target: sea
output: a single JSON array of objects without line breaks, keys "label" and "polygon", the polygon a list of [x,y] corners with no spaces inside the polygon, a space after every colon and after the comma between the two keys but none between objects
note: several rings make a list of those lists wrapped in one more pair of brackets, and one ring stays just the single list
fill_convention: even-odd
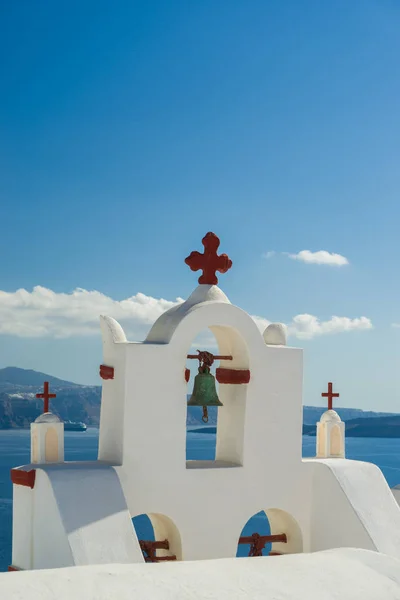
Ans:
[{"label": "sea", "polygon": [[[10,479],[10,468],[30,463],[30,430],[0,430],[0,571],[6,571],[11,562],[12,518],[12,485]],[[346,440],[346,457],[352,459],[371,462],[380,467],[390,487],[400,484],[400,438],[348,438]],[[98,447],[98,429],[89,429],[85,432],[65,432],[65,461],[75,461],[96,460]],[[187,460],[212,460],[215,455],[215,433],[196,433],[189,430],[187,437]],[[264,513],[258,513],[245,524],[241,535],[246,536],[256,531],[261,534],[270,534],[269,525]],[[133,522],[140,539],[154,539],[151,526],[146,516],[138,516]],[[315,456],[315,437],[303,436],[303,457]],[[249,546],[243,544],[238,547],[237,557],[248,555]],[[268,545],[264,552],[269,551]]]}]

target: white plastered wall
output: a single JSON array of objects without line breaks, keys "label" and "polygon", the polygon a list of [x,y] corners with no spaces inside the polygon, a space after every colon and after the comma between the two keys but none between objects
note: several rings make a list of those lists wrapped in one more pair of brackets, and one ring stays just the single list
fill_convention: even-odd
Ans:
[{"label": "white plastered wall", "polygon": [[305,467],[312,469],[312,502],[310,507],[311,521],[310,519],[311,549],[315,551],[338,547],[356,547],[374,550],[400,558],[400,510],[380,469],[373,464],[343,459],[327,459],[323,460],[309,459],[304,461]]},{"label": "white plastered wall", "polygon": [[[63,566],[71,566],[75,564],[69,545],[67,536],[62,521],[62,514],[54,496],[53,491],[46,473],[40,469],[36,469],[34,488],[13,484],[13,526],[12,549],[12,566],[18,569],[25,570],[45,568],[53,568]],[[35,466],[29,465],[26,470],[31,470]]]},{"label": "white plastered wall", "polygon": [[33,568],[32,558],[33,534],[33,490],[28,487],[17,485],[13,485],[13,511],[12,534],[12,565],[23,570],[28,570]]},{"label": "white plastered wall", "polygon": [[33,490],[19,485],[14,485],[13,553],[13,566],[22,569],[42,569],[76,565],[143,562],[143,558],[118,478],[112,466],[96,463],[69,463],[53,465],[43,465],[36,469],[35,484]]},{"label": "white plastered wall", "polygon": [[[59,566],[70,566],[77,564],[74,559],[69,543],[68,536],[63,523],[63,515],[54,493],[47,473],[41,469],[36,469],[35,486],[33,490],[33,520],[32,569],[55,568]],[[77,502],[74,510],[78,510]]]},{"label": "white plastered wall", "polygon": [[118,351],[119,345],[126,342],[125,334],[118,322],[110,317],[100,317],[100,322],[103,345],[103,363],[107,366],[112,366],[115,370],[115,380],[104,380],[102,386],[101,413],[99,439],[99,460],[107,460],[115,465],[122,464],[123,438],[123,427],[125,392],[125,356]]}]

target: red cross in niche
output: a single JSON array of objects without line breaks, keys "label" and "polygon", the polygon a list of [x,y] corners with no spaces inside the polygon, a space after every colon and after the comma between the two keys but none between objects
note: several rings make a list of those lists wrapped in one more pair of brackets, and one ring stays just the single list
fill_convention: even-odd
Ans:
[{"label": "red cross in niche", "polygon": [[327,397],[328,399],[328,410],[332,410],[333,406],[333,401],[332,403],[333,398],[339,397],[339,393],[335,393],[331,390],[333,385],[330,381],[328,384],[328,392],[325,392],[320,395],[323,397]]},{"label": "red cross in niche", "polygon": [[54,398],[56,398],[56,394],[50,394],[49,391],[49,382],[44,382],[44,392],[39,394],[36,394],[36,398],[43,399],[44,399],[44,411],[42,412],[46,413],[49,412],[49,399]]},{"label": "red cross in niche", "polygon": [[225,273],[232,267],[232,260],[225,254],[218,255],[217,250],[220,244],[219,238],[213,232],[208,232],[202,240],[204,248],[204,254],[194,251],[185,259],[185,263],[189,266],[192,271],[202,270],[203,272],[197,281],[201,284],[215,285],[219,282],[215,272]]}]

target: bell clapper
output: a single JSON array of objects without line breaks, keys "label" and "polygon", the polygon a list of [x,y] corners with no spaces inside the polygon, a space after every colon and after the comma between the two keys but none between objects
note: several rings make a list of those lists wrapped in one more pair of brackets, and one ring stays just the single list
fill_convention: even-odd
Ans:
[{"label": "bell clapper", "polygon": [[[206,351],[202,352],[198,349],[200,363],[198,373],[210,373],[210,368],[214,362],[214,358],[212,354]],[[202,420],[204,423],[208,423],[208,411],[207,406],[203,406],[203,413]]]}]

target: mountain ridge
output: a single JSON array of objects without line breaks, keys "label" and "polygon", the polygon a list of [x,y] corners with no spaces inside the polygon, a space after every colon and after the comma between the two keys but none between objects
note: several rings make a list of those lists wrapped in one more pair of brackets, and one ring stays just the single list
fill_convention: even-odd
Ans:
[{"label": "mountain ridge", "polygon": [[[0,429],[28,427],[43,410],[43,401],[36,398],[36,393],[43,391],[43,381],[48,381],[50,385],[50,391],[56,393],[57,397],[50,402],[50,409],[63,420],[83,421],[90,427],[98,427],[100,418],[101,386],[76,384],[41,372],[15,367],[6,367],[0,370]],[[364,426],[363,422],[388,417],[400,417],[397,413],[391,413],[367,411],[361,409],[334,407],[345,422],[356,419],[361,422],[352,424],[357,427],[358,434],[366,429],[372,437],[372,424],[368,427]],[[303,406],[303,432],[312,435],[315,430],[315,425],[326,408],[313,406]],[[204,426],[202,419],[202,407],[188,407],[187,416],[187,425],[191,427],[196,426]],[[217,419],[217,411],[216,407],[209,407],[209,425],[216,425]],[[395,431],[394,427],[395,421],[391,421],[390,429],[388,422],[379,422],[380,432],[383,425],[388,430],[388,436],[392,437]]]},{"label": "mountain ridge", "polygon": [[18,367],[6,367],[0,370],[0,429],[25,428],[43,412],[43,400],[36,398],[36,394],[42,392],[44,380],[50,383],[50,393],[56,393],[56,398],[50,400],[50,410],[56,414],[64,421],[83,421],[89,426],[97,427],[99,423],[101,392],[101,386],[85,386],[68,381],[40,372],[29,369],[22,369]]},{"label": "mountain ridge", "polygon": [[59,388],[62,387],[70,388],[79,387],[86,387],[75,383],[60,379],[56,377],[37,371],[30,369],[24,369],[13,366],[0,369],[0,387],[6,385],[31,386],[42,386],[44,381],[48,381],[50,384]]}]

